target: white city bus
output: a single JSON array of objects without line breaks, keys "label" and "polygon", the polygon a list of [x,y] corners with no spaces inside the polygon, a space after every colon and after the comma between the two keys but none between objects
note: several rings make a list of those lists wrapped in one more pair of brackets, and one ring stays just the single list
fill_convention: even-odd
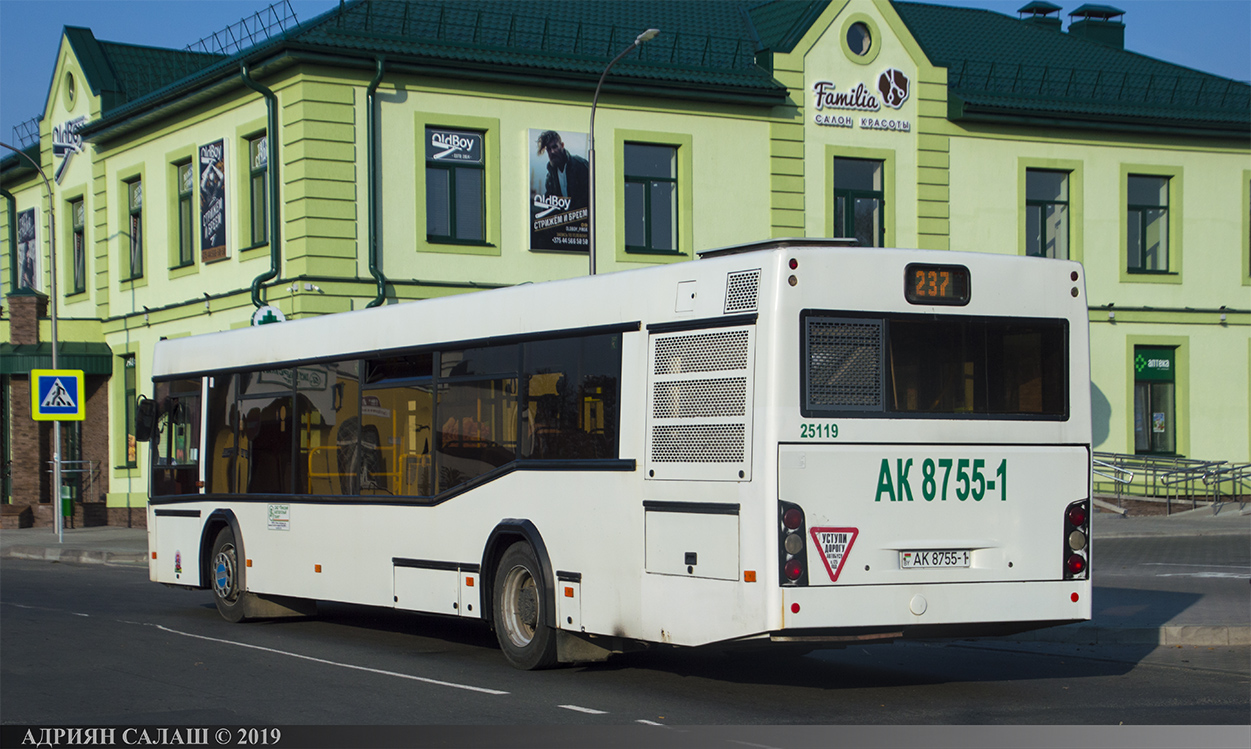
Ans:
[{"label": "white city bus", "polygon": [[152,475],[148,522],[152,581],[213,590],[219,611],[230,621],[312,612],[318,599],[477,619],[491,623],[508,661],[523,669],[599,659],[641,643],[722,646],[785,642],[817,646],[911,638],[1005,634],[1090,619],[1090,422],[1088,327],[1083,271],[1078,263],[995,254],[842,247],[832,240],[779,240],[703,253],[696,262],[468,294],[160,342],[153,358]]}]

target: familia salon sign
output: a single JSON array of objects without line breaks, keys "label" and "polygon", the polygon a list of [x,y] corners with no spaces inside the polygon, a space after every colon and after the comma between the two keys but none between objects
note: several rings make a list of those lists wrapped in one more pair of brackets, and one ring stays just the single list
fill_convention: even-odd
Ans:
[{"label": "familia salon sign", "polygon": [[875,117],[867,114],[858,117],[834,112],[828,110],[848,110],[867,113],[878,113],[884,105],[898,111],[908,99],[910,94],[910,79],[901,71],[890,67],[877,77],[876,90],[872,90],[863,82],[857,82],[851,89],[839,90],[832,81],[817,81],[813,87],[815,115],[814,122],[818,125],[834,127],[854,128],[858,124],[861,129],[911,132],[911,123],[907,120]]}]

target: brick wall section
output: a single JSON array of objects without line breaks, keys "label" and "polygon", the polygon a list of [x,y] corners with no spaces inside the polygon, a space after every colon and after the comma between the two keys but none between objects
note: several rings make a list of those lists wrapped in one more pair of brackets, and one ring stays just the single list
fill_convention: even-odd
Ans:
[{"label": "brick wall section", "polygon": [[24,345],[35,344],[39,342],[39,319],[47,316],[48,300],[44,295],[10,295],[6,300],[10,314],[10,343]]},{"label": "brick wall section", "polygon": [[16,505],[28,505],[49,501],[51,494],[49,475],[43,469],[46,461],[51,459],[51,428],[49,422],[36,422],[31,417],[30,377],[15,375],[10,378],[12,460],[12,502]]}]

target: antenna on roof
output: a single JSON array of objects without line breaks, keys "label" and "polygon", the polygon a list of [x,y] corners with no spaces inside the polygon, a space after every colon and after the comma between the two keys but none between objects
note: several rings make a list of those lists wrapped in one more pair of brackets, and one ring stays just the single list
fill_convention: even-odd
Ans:
[{"label": "antenna on roof", "polygon": [[299,26],[299,21],[289,0],[281,0],[264,9],[244,18],[220,31],[205,37],[194,43],[187,46],[184,51],[229,56]]}]

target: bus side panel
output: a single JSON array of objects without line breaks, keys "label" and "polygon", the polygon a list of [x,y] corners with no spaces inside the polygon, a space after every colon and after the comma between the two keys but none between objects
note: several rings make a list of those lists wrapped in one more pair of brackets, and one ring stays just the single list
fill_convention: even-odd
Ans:
[{"label": "bus side panel", "polygon": [[199,563],[203,521],[198,511],[173,511],[181,514],[172,514],[150,506],[148,522],[149,554],[149,576],[152,581],[180,585],[201,586]]}]

